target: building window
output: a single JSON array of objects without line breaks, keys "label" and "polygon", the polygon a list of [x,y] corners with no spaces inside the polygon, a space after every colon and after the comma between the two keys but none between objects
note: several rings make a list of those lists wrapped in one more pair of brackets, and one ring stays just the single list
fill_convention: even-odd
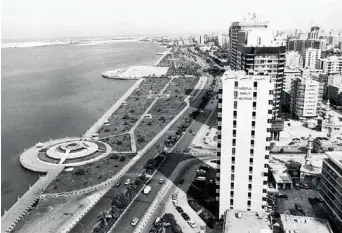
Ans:
[{"label": "building window", "polygon": [[256,116],[256,112],[252,112],[252,117],[255,117]]},{"label": "building window", "polygon": [[238,92],[236,91],[234,91],[234,99],[237,99],[238,97]]},{"label": "building window", "polygon": [[233,120],[233,128],[236,128],[237,122],[236,120]]},{"label": "building window", "polygon": [[222,94],[222,89],[220,88],[218,93],[221,94]]},{"label": "building window", "polygon": [[234,191],[230,191],[230,196],[233,197],[234,195]]},{"label": "building window", "polygon": [[249,169],[250,173],[251,172],[253,171],[253,167],[250,166]]},{"label": "building window", "polygon": [[272,121],[273,120],[269,119],[268,118],[267,123],[272,123]]},{"label": "building window", "polygon": [[254,153],[254,149],[250,149],[250,154],[253,155]]},{"label": "building window", "polygon": [[258,84],[257,82],[254,82],[254,87],[257,88]]},{"label": "building window", "polygon": [[266,164],[265,163],[264,168],[268,168],[268,164]]},{"label": "building window", "polygon": [[236,139],[233,139],[232,141],[232,145],[235,146],[236,146]]},{"label": "building window", "polygon": [[217,147],[220,148],[221,148],[221,143],[217,143]]},{"label": "building window", "polygon": [[235,120],[237,116],[237,111],[233,111],[233,116]]},{"label": "building window", "polygon": [[257,96],[257,92],[253,92],[253,97],[256,98]]},{"label": "building window", "polygon": [[250,208],[251,204],[251,201],[249,200],[248,199],[247,204]]},{"label": "building window", "polygon": [[251,145],[254,146],[254,140],[251,140]]},{"label": "building window", "polygon": [[237,109],[237,101],[234,101],[234,109]]},{"label": "building window", "polygon": [[267,181],[263,181],[263,185],[267,185],[269,183]]},{"label": "building window", "polygon": [[268,114],[272,114],[272,110],[268,110]]},{"label": "building window", "polygon": [[235,162],[235,157],[231,157],[233,158],[231,160],[233,165]]},{"label": "building window", "polygon": [[252,121],[252,128],[256,127],[255,126],[255,121]]},{"label": "building window", "polygon": [[248,198],[251,198],[251,192],[248,192]]},{"label": "building window", "polygon": [[269,128],[267,128],[267,132],[271,132],[271,129]]},{"label": "building window", "polygon": [[267,193],[267,189],[263,189],[263,193]]},{"label": "building window", "polygon": [[265,159],[269,159],[269,155],[265,155]]},{"label": "building window", "polygon": [[231,174],[231,181],[234,181],[234,174]]},{"label": "building window", "polygon": [[254,137],[255,135],[255,131],[253,129],[251,132],[251,136]]},{"label": "building window", "polygon": [[253,165],[253,158],[250,158],[250,165]]},{"label": "building window", "polygon": [[269,105],[273,105],[273,100],[269,100]]},{"label": "building window", "polygon": [[270,147],[268,146],[267,145],[265,149],[267,150],[270,150]]},{"label": "building window", "polygon": [[257,103],[255,102],[253,102],[253,109],[255,110]]},{"label": "building window", "polygon": [[236,155],[235,154],[236,149],[234,148],[232,148],[232,155]]},{"label": "building window", "polygon": [[248,184],[248,190],[250,190],[251,192],[252,188],[252,184]]},{"label": "building window", "polygon": [[236,137],[236,130],[233,130],[233,137]]},{"label": "building window", "polygon": [[234,84],[235,87],[238,87],[238,81],[235,81]]},{"label": "building window", "polygon": [[249,182],[252,182],[252,175],[249,175]]},{"label": "building window", "polygon": [[218,101],[218,103],[222,103],[222,98],[219,98]]},{"label": "building window", "polygon": [[231,167],[231,171],[234,172],[235,172],[235,166],[233,164]]},{"label": "building window", "polygon": [[269,95],[273,95],[273,90],[270,90],[269,93]]},{"label": "building window", "polygon": [[231,182],[231,189],[234,189],[234,184],[235,183]]},{"label": "building window", "polygon": [[230,199],[230,205],[233,205],[234,204],[234,200],[232,199]]}]

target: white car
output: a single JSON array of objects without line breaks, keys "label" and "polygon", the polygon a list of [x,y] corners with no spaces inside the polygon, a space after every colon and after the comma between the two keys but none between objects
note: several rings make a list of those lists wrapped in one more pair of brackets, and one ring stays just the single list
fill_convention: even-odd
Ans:
[{"label": "white car", "polygon": [[189,225],[193,228],[197,227],[196,226],[196,223],[194,221],[190,220],[187,221]]},{"label": "white car", "polygon": [[133,220],[132,218],[131,224],[132,226],[136,226],[139,220],[138,218],[134,218]]},{"label": "white car", "polygon": [[126,185],[130,184],[131,180],[129,179],[128,178],[124,184]]},{"label": "white car", "polygon": [[177,200],[173,200],[172,202],[174,205],[175,206],[179,206],[178,203],[178,201]]},{"label": "white car", "polygon": [[163,184],[164,183],[164,179],[160,178],[158,181],[159,184]]}]

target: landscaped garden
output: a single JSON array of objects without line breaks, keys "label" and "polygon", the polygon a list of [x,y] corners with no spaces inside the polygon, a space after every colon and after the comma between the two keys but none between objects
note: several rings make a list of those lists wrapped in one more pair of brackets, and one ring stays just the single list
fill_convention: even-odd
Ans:
[{"label": "landscaped garden", "polygon": [[181,233],[183,232],[181,228],[177,223],[173,214],[169,213],[165,213],[160,219],[159,221],[155,222],[149,232],[152,233],[157,233],[161,232],[168,233]]},{"label": "landscaped garden", "polygon": [[126,133],[128,134],[124,134],[116,136],[105,138],[101,140],[107,143],[111,146],[113,151],[118,152],[127,152],[131,151],[131,141],[130,134]]},{"label": "landscaped garden", "polygon": [[136,155],[132,153],[130,154],[126,154],[113,153],[104,158],[94,162],[73,168],[69,172],[67,168],[61,172],[56,178],[47,188],[45,191],[47,193],[54,193],[67,192],[81,189],[93,186],[103,182],[115,175],[119,171]]}]

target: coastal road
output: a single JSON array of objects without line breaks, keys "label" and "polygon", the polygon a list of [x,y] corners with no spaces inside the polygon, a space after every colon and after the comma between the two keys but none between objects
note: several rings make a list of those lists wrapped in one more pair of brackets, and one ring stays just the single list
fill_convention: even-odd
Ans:
[{"label": "coastal road", "polygon": [[[126,187],[123,185],[119,187],[112,187],[108,193],[82,218],[75,226],[70,232],[76,232],[80,233],[87,232],[91,232],[93,228],[97,221],[97,216],[102,212],[109,210],[111,206],[111,202],[114,197],[119,193],[124,191]],[[157,141],[155,145],[144,154],[137,162],[134,166],[130,168],[127,172],[120,180],[122,184],[127,178],[133,179],[139,175],[142,172],[143,168],[147,161],[157,155],[161,151],[156,145],[162,146],[168,135],[167,132]],[[212,77],[208,77],[206,84],[202,92],[202,94],[200,93],[195,100],[191,101],[191,106],[184,112],[183,116],[178,119],[171,127],[168,131],[171,132],[175,132],[180,124],[184,122],[184,120],[192,111],[196,110],[196,108],[201,102],[202,97],[206,92],[209,88],[212,81]],[[202,120],[204,119],[204,115],[202,119],[199,114],[198,119]],[[124,227],[120,224],[115,224],[119,227]],[[127,219],[126,214],[122,219]],[[180,157],[178,161],[178,162],[182,160],[182,157]],[[169,169],[171,173],[173,169],[170,169],[168,166]],[[119,231],[112,231],[115,232],[121,232]]]},{"label": "coastal road", "polygon": [[[152,188],[151,192],[147,195],[140,193],[126,211],[120,220],[116,223],[114,228],[109,233],[122,232],[129,233],[133,233],[136,228],[130,225],[131,220],[136,217],[140,219],[142,218],[154,200],[157,196],[162,186],[157,182],[159,178],[167,179],[169,177],[180,162],[186,159],[195,158],[194,156],[181,153],[182,152],[189,147],[195,136],[205,121],[207,125],[211,125],[216,118],[216,113],[210,115],[211,111],[204,111],[199,114],[197,118],[191,125],[188,130],[184,133],[182,137],[173,149],[173,153],[169,154],[167,158],[157,171],[155,179],[150,184]],[[177,175],[179,180],[184,175],[186,170]],[[198,163],[201,163],[200,159],[197,159]],[[191,128],[192,133],[188,133]],[[179,150],[180,153],[174,153]],[[152,218],[158,217],[153,215]],[[208,119],[209,114],[210,118]]]}]

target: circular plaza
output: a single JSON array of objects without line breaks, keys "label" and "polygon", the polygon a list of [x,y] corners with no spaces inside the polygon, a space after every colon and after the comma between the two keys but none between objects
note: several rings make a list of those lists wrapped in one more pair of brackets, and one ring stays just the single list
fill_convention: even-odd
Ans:
[{"label": "circular plaza", "polygon": [[63,139],[51,140],[43,143],[39,142],[35,146],[28,149],[23,152],[20,157],[20,161],[23,166],[28,169],[33,171],[42,172],[47,172],[52,169],[62,166],[74,167],[83,165],[94,162],[107,156],[111,152],[111,148],[108,144],[101,141],[90,140],[86,140],[78,138],[65,138]]}]

